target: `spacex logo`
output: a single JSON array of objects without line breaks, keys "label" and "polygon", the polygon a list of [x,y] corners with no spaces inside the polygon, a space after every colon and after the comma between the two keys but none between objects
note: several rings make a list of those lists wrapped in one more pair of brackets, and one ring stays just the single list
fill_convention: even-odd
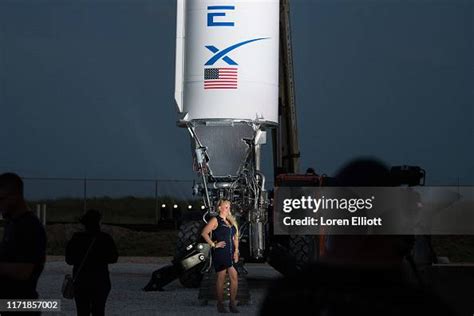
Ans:
[{"label": "spacex logo", "polygon": [[[229,56],[230,53],[241,47],[251,43],[267,39],[262,37],[263,38],[256,38],[236,43],[224,48],[220,48],[215,45],[205,45],[205,48],[213,54],[204,64],[204,89],[237,89],[238,77],[238,65],[237,61]],[[231,17],[227,16],[227,13],[236,11],[234,5],[217,5],[213,6],[208,6],[207,21],[207,28],[222,27],[228,27],[235,28],[235,23]],[[219,61],[221,61],[226,64],[223,67],[214,65]]]},{"label": "spacex logo", "polygon": [[215,55],[210,58],[205,64],[207,66],[214,65],[217,61],[221,59],[227,63],[229,65],[239,65],[233,60],[227,56],[227,54],[236,49],[247,44],[257,41],[263,40],[269,38],[256,38],[258,39],[254,39],[241,42],[230,46],[224,49],[220,50],[214,46],[210,45],[204,46],[213,53],[215,53]]}]

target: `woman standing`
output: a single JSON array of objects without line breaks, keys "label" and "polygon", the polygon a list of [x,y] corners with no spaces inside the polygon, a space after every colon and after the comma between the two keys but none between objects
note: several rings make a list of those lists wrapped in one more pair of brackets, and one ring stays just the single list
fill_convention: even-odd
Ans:
[{"label": "woman standing", "polygon": [[[229,200],[222,199],[218,203],[218,216],[212,218],[204,228],[201,235],[213,249],[212,256],[213,265],[217,274],[216,290],[217,298],[217,308],[219,313],[228,313],[223,304],[224,292],[223,294],[226,272],[229,274],[230,284],[230,299],[229,308],[232,313],[240,313],[236,306],[236,300],[238,284],[238,274],[232,263],[239,261],[239,247],[238,226],[236,220],[231,214]],[[212,232],[212,240],[210,235]]]},{"label": "woman standing", "polygon": [[95,210],[89,210],[81,217],[80,222],[84,225],[85,231],[76,233],[73,236],[66,246],[66,263],[73,265],[74,293],[77,311],[77,315],[104,315],[106,301],[111,288],[108,264],[117,262],[118,254],[116,246],[113,239],[109,234],[102,232],[100,227],[101,215],[99,211]]}]

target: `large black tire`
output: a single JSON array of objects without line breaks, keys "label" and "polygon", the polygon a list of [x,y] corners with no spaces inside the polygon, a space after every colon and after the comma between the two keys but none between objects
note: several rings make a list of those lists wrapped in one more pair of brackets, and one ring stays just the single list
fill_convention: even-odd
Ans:
[{"label": "large black tire", "polygon": [[292,257],[296,264],[296,269],[299,270],[303,269],[304,267],[317,259],[316,253],[317,253],[316,241],[315,236],[303,235],[289,235],[289,242],[288,247],[289,255]]},{"label": "large black tire", "polygon": [[[204,223],[197,221],[190,221],[182,224],[179,229],[177,243],[176,247],[175,258],[179,257],[186,252],[186,247],[191,244],[198,241],[200,238],[200,234]],[[188,271],[187,271],[180,276],[180,282],[184,287],[189,288],[197,288],[200,284],[203,276],[201,272],[202,265],[199,265]]]}]

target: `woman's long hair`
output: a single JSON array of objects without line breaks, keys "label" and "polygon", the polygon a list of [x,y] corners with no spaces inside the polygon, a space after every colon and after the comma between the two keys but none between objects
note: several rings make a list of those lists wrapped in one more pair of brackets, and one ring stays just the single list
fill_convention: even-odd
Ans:
[{"label": "woman's long hair", "polygon": [[[230,210],[226,218],[231,224],[231,225],[235,227],[236,231],[236,235],[238,239],[239,236],[239,231],[238,224],[235,218],[236,217],[233,217]],[[226,199],[220,199],[217,205],[217,209],[219,210],[219,208],[222,204],[227,203],[230,205],[231,204],[230,200]]]}]

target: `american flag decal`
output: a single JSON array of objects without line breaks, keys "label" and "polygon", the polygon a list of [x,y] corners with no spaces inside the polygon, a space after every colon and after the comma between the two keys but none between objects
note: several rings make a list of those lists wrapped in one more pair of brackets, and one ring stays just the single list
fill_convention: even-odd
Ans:
[{"label": "american flag decal", "polygon": [[204,89],[237,89],[238,68],[205,68],[204,71]]}]

